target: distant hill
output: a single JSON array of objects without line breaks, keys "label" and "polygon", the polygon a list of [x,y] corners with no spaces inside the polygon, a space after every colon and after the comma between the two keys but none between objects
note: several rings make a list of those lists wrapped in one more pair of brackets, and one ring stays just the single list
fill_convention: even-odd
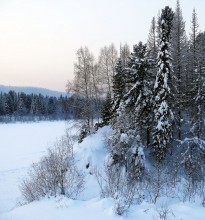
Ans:
[{"label": "distant hill", "polygon": [[45,96],[49,96],[60,97],[62,94],[62,96],[66,96],[67,94],[65,92],[61,92],[48,89],[44,88],[32,87],[26,87],[12,86],[8,86],[0,85],[0,92],[4,92],[6,93],[10,91],[10,90],[14,90],[17,93],[23,92],[27,94],[39,94],[39,93]]}]

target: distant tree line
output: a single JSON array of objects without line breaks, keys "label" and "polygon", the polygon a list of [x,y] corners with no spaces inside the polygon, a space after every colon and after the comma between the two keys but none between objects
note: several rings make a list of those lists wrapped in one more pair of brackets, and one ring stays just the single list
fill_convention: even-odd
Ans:
[{"label": "distant tree line", "polygon": [[0,93],[0,121],[3,122],[13,121],[32,120],[43,120],[66,119],[73,119],[71,118],[80,119],[81,117],[82,108],[82,103],[84,103],[85,99],[79,96],[73,95],[69,96],[62,96],[58,97],[50,96],[44,96],[41,94],[26,94],[22,92],[17,94],[15,91],[10,91],[7,93]]}]

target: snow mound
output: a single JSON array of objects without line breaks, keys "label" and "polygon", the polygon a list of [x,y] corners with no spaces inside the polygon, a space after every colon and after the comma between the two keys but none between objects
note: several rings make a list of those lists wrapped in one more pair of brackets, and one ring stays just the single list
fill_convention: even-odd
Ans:
[{"label": "snow mound", "polygon": [[107,155],[106,143],[106,139],[111,135],[112,131],[110,127],[108,126],[104,126],[106,127],[101,128],[95,133],[85,138],[82,143],[74,145],[74,150],[76,153],[78,164],[83,168],[87,168],[88,171],[91,172],[92,168],[96,166],[101,167],[104,163],[105,158]]},{"label": "snow mound", "polygon": [[204,207],[200,207],[191,203],[178,203],[165,207],[158,207],[153,204],[151,204],[144,202],[139,205],[133,206],[130,211],[126,216],[119,216],[114,213],[113,209],[114,205],[114,201],[110,198],[104,199],[94,198],[90,200],[84,201],[77,200],[73,200],[63,197],[59,197],[53,198],[46,198],[40,201],[36,201],[26,205],[17,208],[9,212],[2,215],[0,220],[66,220],[68,219],[75,220],[124,220],[122,219],[132,220],[140,219],[147,220],[160,219],[159,216],[162,211],[166,209],[167,211],[167,219],[172,220],[178,219],[183,220],[204,220],[205,212]]},{"label": "snow mound", "polygon": [[98,199],[94,199],[87,201],[70,200],[70,199],[63,197],[59,197],[55,198],[49,198],[39,201],[33,202],[27,205],[19,207],[10,212],[6,214],[2,215],[2,220],[10,220],[8,219],[17,220],[42,220],[40,219],[49,220],[63,220],[67,219],[76,220],[106,220],[115,220],[120,219],[113,213],[112,209],[113,203],[111,199],[104,199],[102,200]]}]

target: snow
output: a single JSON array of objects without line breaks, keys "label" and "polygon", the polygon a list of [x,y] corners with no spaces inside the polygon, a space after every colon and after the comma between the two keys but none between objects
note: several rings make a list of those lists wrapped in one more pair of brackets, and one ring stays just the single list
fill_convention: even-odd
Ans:
[{"label": "snow", "polygon": [[184,220],[204,220],[204,208],[196,206],[190,203],[180,203],[171,205],[167,208],[166,205],[160,204],[157,208],[155,205],[144,202],[140,205],[135,206],[131,208],[130,212],[125,216],[118,216],[113,212],[113,208],[114,204],[112,199],[102,199],[96,198],[89,200],[85,201],[73,200],[63,197],[58,197],[54,198],[46,198],[40,201],[33,202],[25,206],[22,206],[2,215],[2,220],[42,220],[40,219],[49,220],[64,220],[68,219],[77,220],[115,220],[133,220],[140,219],[147,220],[160,219],[159,216],[160,211],[167,209],[168,214],[167,215],[169,220],[173,220],[177,219]]},{"label": "snow", "polygon": [[101,200],[99,199],[95,199],[87,201],[77,201],[59,197],[57,198],[45,199],[41,201],[32,203],[26,206],[20,207],[14,210],[7,214],[3,215],[3,219],[27,220],[41,220],[39,219],[60,220],[70,219],[75,220],[89,220],[93,219],[100,220],[115,220],[120,219],[112,213],[112,202],[108,199]]},{"label": "snow", "polygon": [[86,164],[90,163],[90,166],[100,165],[104,163],[103,162],[104,158],[107,153],[107,149],[105,148],[105,144],[106,138],[108,138],[110,134],[111,130],[108,126],[107,126],[98,130],[97,133],[91,135],[85,138],[83,142],[80,144],[75,144],[74,149],[74,150],[77,155],[77,159],[82,167],[84,167],[87,165]]},{"label": "snow", "polygon": [[0,148],[0,213],[7,211],[16,206],[16,203],[20,195],[19,188],[19,184],[22,179],[25,175],[29,166],[34,162],[37,162],[40,158],[45,152],[48,146],[50,146],[56,139],[58,137],[62,136],[66,127],[65,122],[61,121],[56,122],[51,122],[29,123],[2,124],[0,124],[1,143]]},{"label": "snow", "polygon": [[[106,141],[111,134],[111,129],[108,127],[100,128],[97,133],[88,137],[80,144],[75,143],[74,149],[78,166],[86,172],[86,187],[84,192],[78,200],[72,200],[64,197],[48,198],[38,201],[33,202],[27,205],[17,206],[19,200],[20,194],[18,186],[20,182],[25,176],[29,166],[34,162],[38,161],[45,152],[48,146],[64,133],[66,126],[65,122],[52,122],[4,124],[0,125],[1,142],[0,155],[0,219],[3,220],[64,220],[70,219],[75,220],[124,220],[134,220],[139,219],[148,220],[159,219],[159,213],[166,209],[168,213],[168,219],[193,220],[205,220],[205,208],[198,202],[189,202],[183,203],[175,199],[161,198],[155,204],[144,201],[140,204],[131,206],[130,211],[123,216],[118,216],[114,213],[113,208],[115,204],[112,198],[103,199],[99,197],[99,188],[92,172],[93,168],[96,166],[102,167],[107,154]],[[89,162],[89,169],[85,168]],[[139,149],[140,153],[144,149]]]},{"label": "snow", "polygon": [[129,138],[127,134],[123,133],[122,133],[120,137],[120,142],[128,143]]},{"label": "snow", "polygon": [[[111,132],[111,129],[107,126],[104,127],[98,130],[96,134],[93,134],[85,138],[83,142],[80,144],[75,144],[74,147],[74,151],[76,155],[76,159],[78,162],[78,166],[80,169],[84,169],[87,175],[86,178],[86,190],[82,193],[81,198],[82,200],[89,199],[99,196],[99,190],[93,174],[93,170],[97,167],[99,168],[97,169],[102,169],[104,165],[104,161],[106,156],[107,156],[107,148],[105,147],[105,143],[106,139],[110,136]],[[86,166],[89,165],[88,169]]]}]

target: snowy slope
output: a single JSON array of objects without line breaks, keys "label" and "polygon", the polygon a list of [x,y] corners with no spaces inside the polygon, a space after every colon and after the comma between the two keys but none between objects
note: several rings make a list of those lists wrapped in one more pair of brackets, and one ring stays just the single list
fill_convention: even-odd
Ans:
[{"label": "snowy slope", "polygon": [[[145,202],[139,205],[133,205],[125,216],[118,216],[113,212],[114,202],[111,198],[103,199],[99,197],[99,189],[96,181],[92,173],[92,167],[98,165],[102,166],[107,154],[107,150],[105,146],[105,138],[110,135],[111,131],[109,127],[105,127],[101,129],[95,134],[88,137],[80,144],[75,143],[74,148],[77,157],[78,165],[86,172],[86,185],[84,193],[76,200],[72,200],[64,197],[50,198],[46,198],[40,201],[36,201],[24,206],[14,207],[17,200],[20,195],[18,187],[19,182],[25,175],[29,165],[33,161],[37,161],[45,152],[47,146],[64,132],[65,126],[62,122],[43,122],[35,124],[26,124],[4,125],[0,126],[0,134],[3,134],[4,138],[0,149],[1,160],[0,173],[0,220],[65,220],[69,219],[74,220],[138,220],[160,220],[160,214],[163,210],[167,209],[167,219],[188,220],[205,220],[205,209],[199,202],[191,203],[184,203],[166,198],[160,198],[156,205]],[[10,137],[15,134],[17,138],[11,139]],[[84,168],[89,162],[89,169]],[[2,146],[6,146],[4,150]]]},{"label": "snowy slope", "polygon": [[27,94],[42,94],[44,96],[49,96],[60,97],[61,95],[65,96],[68,95],[64,92],[61,92],[48,89],[44,88],[32,87],[22,87],[12,86],[8,86],[0,85],[0,92],[3,92],[7,93],[11,90],[13,90],[17,93],[23,92]]}]

